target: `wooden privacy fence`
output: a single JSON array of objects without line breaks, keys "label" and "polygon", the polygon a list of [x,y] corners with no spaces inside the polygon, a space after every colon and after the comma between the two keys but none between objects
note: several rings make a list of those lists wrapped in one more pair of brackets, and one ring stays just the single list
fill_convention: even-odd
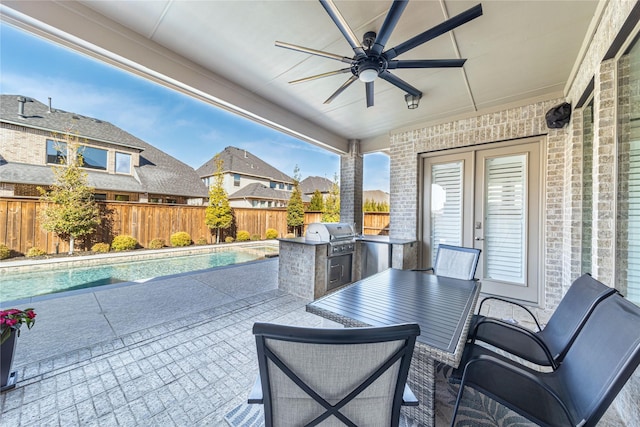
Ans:
[{"label": "wooden privacy fence", "polygon": [[[187,231],[194,241],[204,237],[208,242],[215,242],[215,229],[213,233],[205,224],[205,206],[169,205],[138,203],[100,202],[102,224],[84,243],[84,249],[88,249],[93,243],[102,242],[110,243],[116,235],[126,234],[135,237],[143,247],[147,247],[150,241],[156,238],[163,239],[168,245],[171,234],[180,231]],[[39,200],[27,198],[0,198],[0,243],[5,245],[17,253],[24,253],[34,246],[49,253],[68,252],[68,242],[60,239],[53,234],[42,230],[39,218],[42,206]],[[235,237],[238,230],[246,230],[251,235],[259,235],[264,239],[267,228],[272,228],[278,231],[279,237],[284,237],[287,232],[286,218],[287,213],[285,208],[260,209],[244,208],[233,208],[234,222],[231,229],[223,230],[222,239],[227,236]],[[364,234],[388,234],[389,213],[364,213]],[[305,217],[305,230],[307,224],[321,221],[321,212],[306,212]],[[77,249],[83,248],[82,242],[77,242]]]}]

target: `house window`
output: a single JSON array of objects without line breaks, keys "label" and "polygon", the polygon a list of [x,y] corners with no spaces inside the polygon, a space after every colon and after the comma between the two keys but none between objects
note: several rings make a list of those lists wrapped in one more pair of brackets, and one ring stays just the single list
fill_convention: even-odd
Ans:
[{"label": "house window", "polygon": [[240,175],[238,174],[234,174],[234,186],[239,187],[240,185]]},{"label": "house window", "polygon": [[284,189],[284,183],[279,183],[279,189]]},{"label": "house window", "polygon": [[640,240],[637,236],[640,232],[640,111],[637,107],[640,103],[640,41],[636,40],[635,44],[620,58],[618,66],[619,91],[617,111],[618,117],[618,182],[617,205],[616,260],[616,287],[631,301],[640,306]]},{"label": "house window", "polygon": [[66,164],[67,147],[65,142],[50,140],[49,139],[46,141],[47,145],[47,158],[46,160],[47,164]]},{"label": "house window", "polygon": [[155,197],[151,198],[149,198],[149,202],[152,203],[160,203],[163,201],[159,198]]},{"label": "house window", "polygon": [[271,189],[275,189],[277,187],[277,183],[272,181],[270,183],[270,187]]},{"label": "house window", "polygon": [[82,157],[82,167],[99,170],[107,170],[107,150],[86,146],[80,146],[78,152]]},{"label": "house window", "polygon": [[169,204],[177,204],[177,200],[175,199],[166,199],[166,203]]},{"label": "house window", "polygon": [[293,186],[292,184],[288,184],[287,187],[288,190],[291,191],[293,190]]},{"label": "house window", "polygon": [[130,200],[130,196],[129,195],[117,194],[115,196],[115,200],[118,201],[128,201]]},{"label": "house window", "polygon": [[131,155],[127,153],[115,152],[115,173],[131,174]]},{"label": "house window", "polygon": [[107,199],[107,194],[105,193],[94,193],[93,195],[93,199],[97,201],[106,201]]}]

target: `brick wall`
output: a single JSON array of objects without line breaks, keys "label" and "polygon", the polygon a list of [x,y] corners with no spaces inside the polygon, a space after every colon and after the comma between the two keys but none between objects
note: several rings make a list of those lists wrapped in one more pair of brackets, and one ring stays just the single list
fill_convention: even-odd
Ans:
[{"label": "brick wall", "polygon": [[[64,141],[65,137],[61,134],[43,130],[34,129],[2,122],[0,125],[0,158],[8,162],[12,162],[39,165],[46,165],[46,140],[49,139]],[[109,173],[114,173],[115,169],[115,151],[131,154],[132,167],[139,165],[139,155],[138,151],[121,147],[116,148],[112,145],[103,142],[79,138],[78,143],[82,145],[90,145],[90,146],[108,150],[107,159],[107,169]]]}]

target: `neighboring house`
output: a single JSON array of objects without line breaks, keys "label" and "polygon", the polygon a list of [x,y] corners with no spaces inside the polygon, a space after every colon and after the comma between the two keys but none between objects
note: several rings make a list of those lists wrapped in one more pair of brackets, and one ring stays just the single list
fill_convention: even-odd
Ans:
[{"label": "neighboring house", "polygon": [[[286,207],[292,191],[294,180],[290,177],[249,152],[245,150],[229,146],[218,154],[223,162],[223,186],[229,197],[231,207],[263,208],[274,207]],[[215,156],[196,170],[205,185],[209,186],[214,184],[214,176],[216,172]],[[309,202],[309,198],[303,196],[303,201]]]},{"label": "neighboring house", "polygon": [[364,190],[363,193],[363,202],[369,200],[378,203],[383,203],[389,206],[390,202],[390,194],[381,190]]},{"label": "neighboring house", "polygon": [[63,133],[69,133],[76,137],[82,151],[89,184],[93,188],[96,200],[107,200],[202,205],[208,197],[207,189],[199,178],[194,169],[108,122],[52,108],[36,100],[17,95],[0,95],[0,196],[15,196],[40,197],[37,187],[47,187],[55,181],[51,166],[58,164],[65,156],[66,145]]},{"label": "neighboring house", "polygon": [[330,193],[334,182],[324,177],[314,176],[310,176],[300,181],[300,187],[302,194],[311,197],[317,189],[323,196],[325,199]]}]

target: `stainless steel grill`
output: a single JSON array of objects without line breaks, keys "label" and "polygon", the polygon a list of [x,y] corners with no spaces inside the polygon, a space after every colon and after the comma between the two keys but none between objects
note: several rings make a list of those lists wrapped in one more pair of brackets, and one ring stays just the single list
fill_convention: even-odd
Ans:
[{"label": "stainless steel grill", "polygon": [[344,223],[313,223],[308,226],[305,239],[309,241],[328,243],[327,248],[327,260],[326,283],[327,291],[352,282],[353,255],[355,250],[355,239],[356,235],[351,225]]},{"label": "stainless steel grill", "polygon": [[355,252],[355,233],[352,226],[346,223],[313,223],[308,226],[305,237],[307,241],[328,242],[328,249],[327,256],[330,257],[342,255]]}]

